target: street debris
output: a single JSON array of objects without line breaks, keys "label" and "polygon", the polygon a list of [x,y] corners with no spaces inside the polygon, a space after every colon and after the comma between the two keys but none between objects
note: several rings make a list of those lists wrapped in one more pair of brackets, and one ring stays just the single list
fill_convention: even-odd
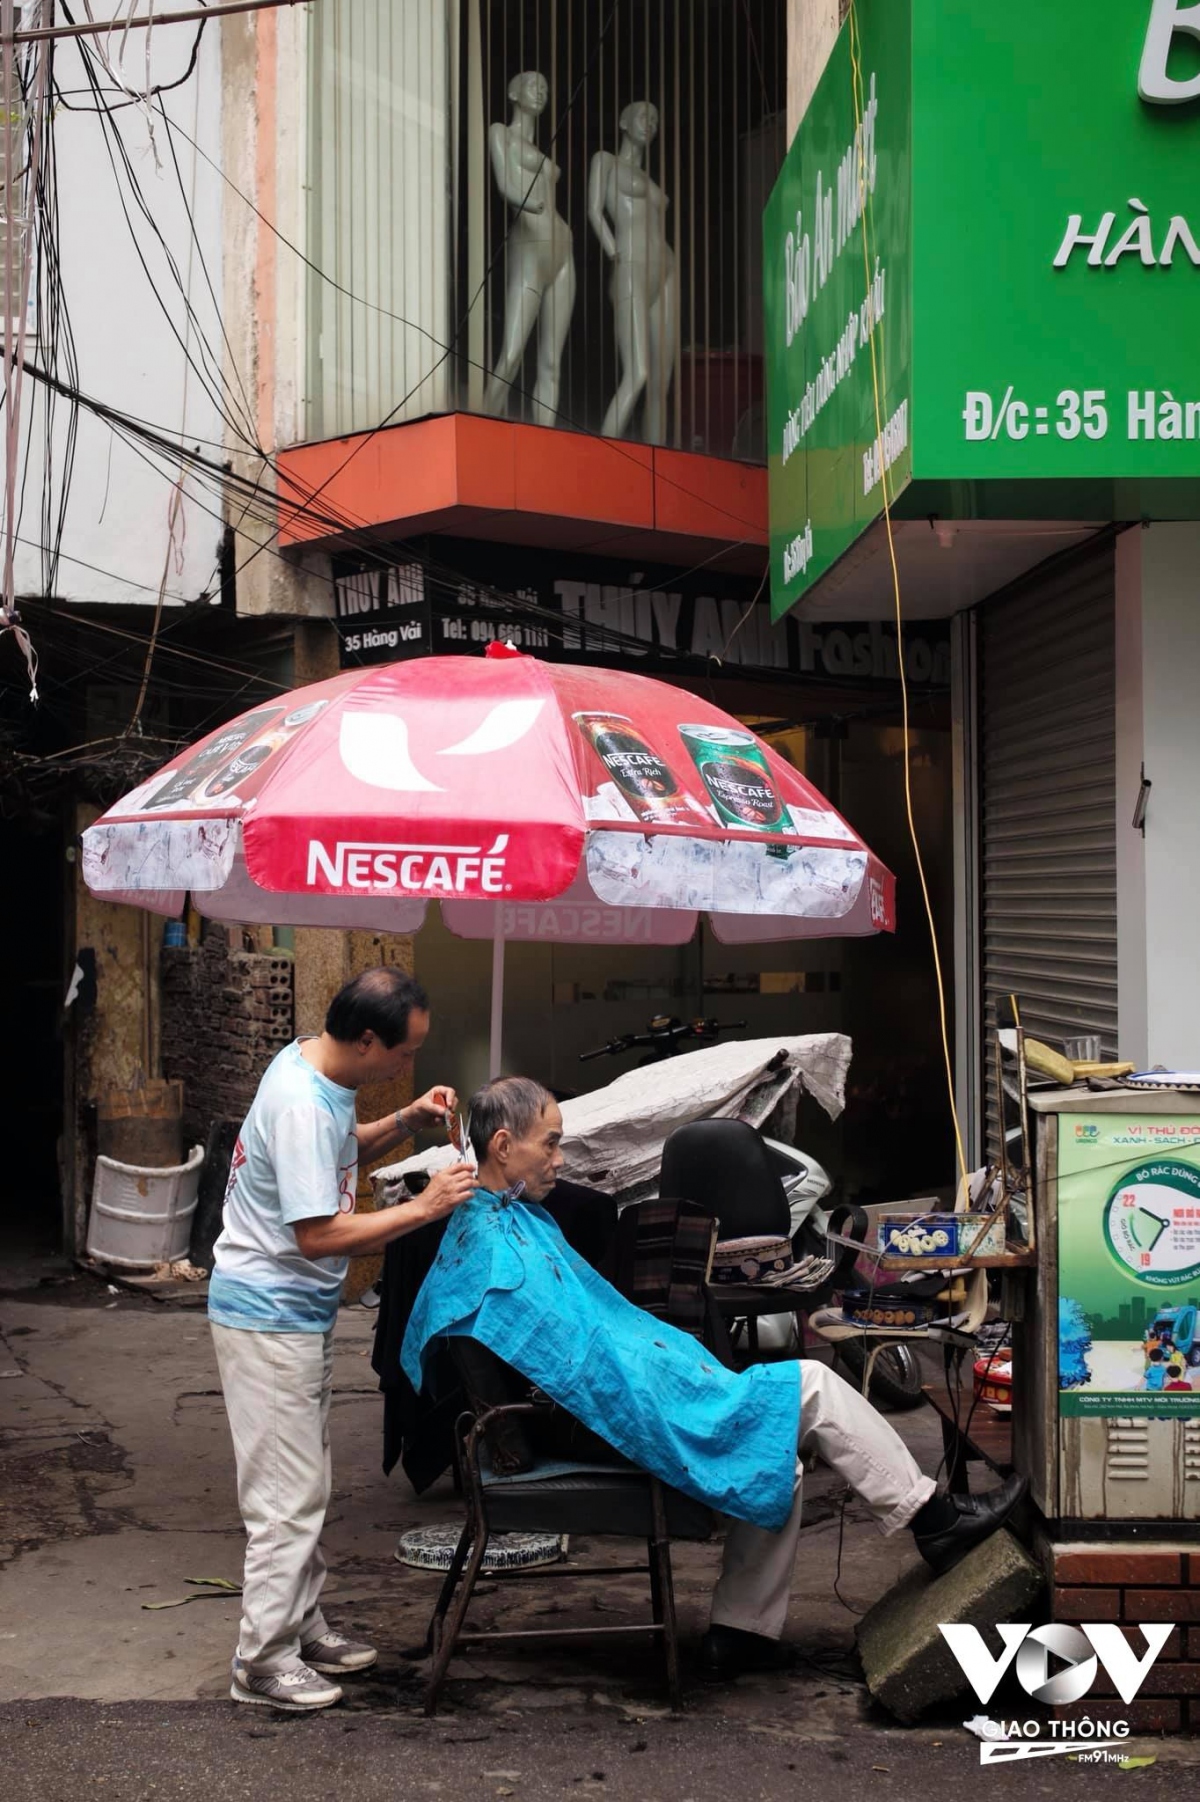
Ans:
[{"label": "street debris", "polygon": [[140,1607],[146,1611],[159,1611],[183,1606],[195,1601],[210,1599],[229,1600],[232,1595],[240,1596],[242,1592],[241,1585],[225,1578],[189,1578],[183,1579],[187,1584],[195,1586],[196,1593],[167,1601],[143,1603]]}]

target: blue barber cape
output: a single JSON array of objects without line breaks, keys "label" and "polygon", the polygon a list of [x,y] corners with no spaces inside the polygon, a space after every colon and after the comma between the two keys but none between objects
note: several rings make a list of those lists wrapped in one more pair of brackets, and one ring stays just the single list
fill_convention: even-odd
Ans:
[{"label": "blue barber cape", "polygon": [[419,1293],[402,1346],[401,1363],[415,1389],[421,1389],[427,1350],[438,1336],[465,1336],[485,1345],[641,1468],[713,1509],[773,1531],[781,1530],[792,1509],[800,1410],[799,1366],[795,1361],[754,1365],[739,1374],[726,1369],[695,1339],[665,1324],[625,1299],[569,1247],[557,1225],[540,1206],[480,1189],[452,1215],[436,1259]]}]

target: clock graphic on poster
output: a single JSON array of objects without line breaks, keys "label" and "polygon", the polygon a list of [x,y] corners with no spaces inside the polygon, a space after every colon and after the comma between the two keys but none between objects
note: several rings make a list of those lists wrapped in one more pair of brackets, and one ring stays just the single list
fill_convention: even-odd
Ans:
[{"label": "clock graphic on poster", "polygon": [[1110,1194],[1104,1213],[1104,1233],[1108,1248],[1119,1264],[1142,1283],[1159,1288],[1176,1287],[1200,1278],[1200,1169],[1165,1157],[1130,1168]]}]

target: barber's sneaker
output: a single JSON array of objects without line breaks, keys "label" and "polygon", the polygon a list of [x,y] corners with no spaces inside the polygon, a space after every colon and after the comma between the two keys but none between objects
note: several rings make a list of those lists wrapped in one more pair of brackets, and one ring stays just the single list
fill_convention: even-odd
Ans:
[{"label": "barber's sneaker", "polygon": [[324,1634],[301,1644],[301,1657],[312,1670],[329,1675],[338,1676],[367,1669],[376,1663],[378,1655],[375,1648],[363,1642],[355,1642],[332,1630],[327,1630]]},{"label": "barber's sneaker", "polygon": [[343,1692],[339,1686],[318,1675],[315,1670],[300,1662],[275,1672],[257,1674],[249,1670],[240,1658],[234,1657],[232,1668],[231,1699],[236,1702],[260,1705],[293,1711],[311,1711],[329,1707],[341,1700]]}]

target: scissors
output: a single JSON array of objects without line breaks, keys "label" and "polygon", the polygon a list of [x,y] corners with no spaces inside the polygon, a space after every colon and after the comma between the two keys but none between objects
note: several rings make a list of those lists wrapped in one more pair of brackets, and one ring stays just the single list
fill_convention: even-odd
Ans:
[{"label": "scissors", "polygon": [[445,1122],[448,1138],[465,1162],[477,1168],[477,1161],[469,1137],[469,1122],[464,1122],[461,1114],[454,1116],[449,1109],[445,1111]]}]

